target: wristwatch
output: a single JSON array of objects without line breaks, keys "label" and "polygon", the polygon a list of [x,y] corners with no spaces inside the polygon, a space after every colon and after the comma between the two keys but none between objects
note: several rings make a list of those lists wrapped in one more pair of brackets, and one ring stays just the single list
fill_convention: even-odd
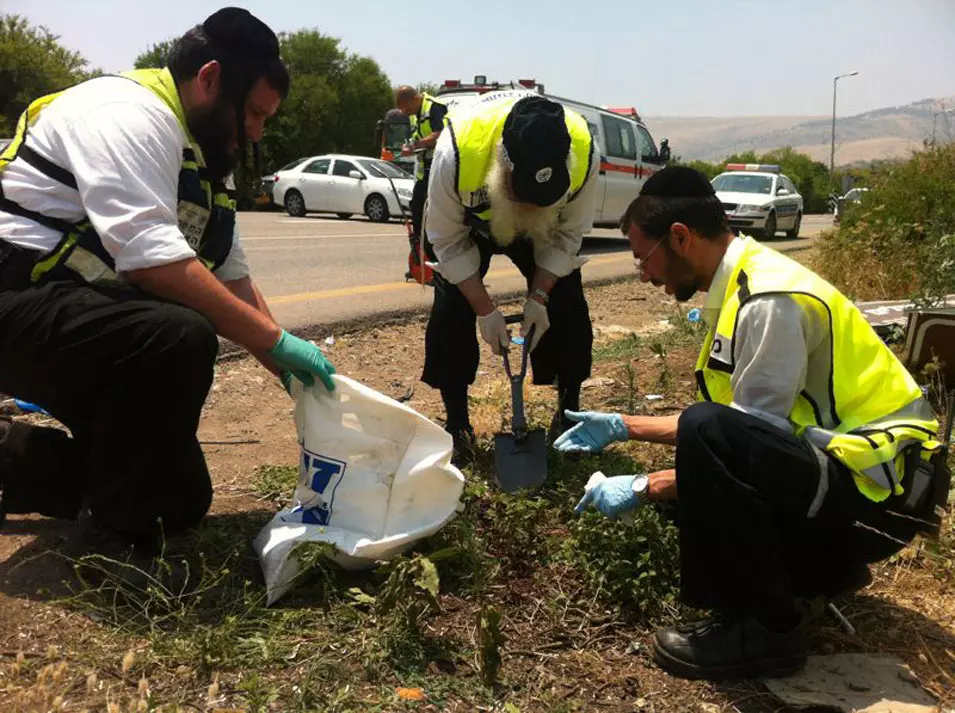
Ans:
[{"label": "wristwatch", "polygon": [[634,477],[632,485],[632,490],[638,497],[643,498],[648,493],[649,487],[649,479],[648,475],[638,475]]},{"label": "wristwatch", "polygon": [[530,292],[529,296],[534,295],[538,296],[542,299],[545,305],[549,302],[549,294],[540,288],[536,288]]}]

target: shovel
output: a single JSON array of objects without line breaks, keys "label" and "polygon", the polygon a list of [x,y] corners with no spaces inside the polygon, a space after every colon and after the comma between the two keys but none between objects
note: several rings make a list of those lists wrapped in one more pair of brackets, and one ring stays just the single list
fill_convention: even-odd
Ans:
[{"label": "shovel", "polygon": [[[523,383],[527,368],[528,348],[533,336],[533,328],[523,341],[520,372],[516,374],[511,372],[507,351],[502,354],[505,370],[511,385],[512,409],[512,433],[499,433],[495,435],[495,461],[497,482],[504,492],[512,493],[522,489],[532,489],[538,487],[545,481],[547,474],[547,455],[546,436],[543,427],[528,431],[524,412]],[[507,323],[521,322],[520,314],[506,318]]]}]

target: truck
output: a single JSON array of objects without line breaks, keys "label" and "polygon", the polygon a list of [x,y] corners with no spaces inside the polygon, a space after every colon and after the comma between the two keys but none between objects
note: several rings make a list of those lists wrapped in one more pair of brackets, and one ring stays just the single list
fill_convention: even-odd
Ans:
[{"label": "truck", "polygon": [[[639,192],[646,179],[665,166],[670,157],[669,143],[665,138],[658,148],[649,130],[634,106],[610,107],[594,105],[549,94],[535,79],[521,79],[505,82],[488,82],[485,76],[477,75],[472,83],[463,83],[459,80],[446,80],[436,93],[436,98],[448,106],[450,120],[462,115],[481,98],[504,94],[518,96],[542,95],[584,116],[596,143],[600,163],[594,221],[595,226],[617,227],[626,209]],[[410,124],[407,117],[393,109],[378,124],[378,143],[383,160],[413,162],[413,158],[400,157],[401,147],[410,137]]]}]

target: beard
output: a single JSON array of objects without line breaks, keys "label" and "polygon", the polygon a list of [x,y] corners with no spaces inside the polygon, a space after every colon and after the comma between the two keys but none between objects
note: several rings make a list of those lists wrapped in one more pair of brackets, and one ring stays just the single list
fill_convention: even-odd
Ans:
[{"label": "beard", "polygon": [[695,274],[688,262],[671,251],[668,245],[663,247],[666,251],[667,269],[668,274],[672,275],[673,289],[673,296],[679,302],[685,302],[693,298],[700,289],[701,281]]},{"label": "beard", "polygon": [[551,240],[558,224],[559,210],[557,206],[540,207],[535,205],[518,203],[509,197],[509,174],[502,158],[498,152],[487,178],[488,197],[491,207],[490,229],[494,239],[501,247],[506,247],[518,237],[525,236],[536,242]]},{"label": "beard", "polygon": [[210,108],[195,108],[186,113],[186,122],[203,155],[206,168],[214,180],[221,181],[234,172],[239,162],[239,153],[230,147],[236,136],[237,118],[234,106],[231,102],[220,99]]}]

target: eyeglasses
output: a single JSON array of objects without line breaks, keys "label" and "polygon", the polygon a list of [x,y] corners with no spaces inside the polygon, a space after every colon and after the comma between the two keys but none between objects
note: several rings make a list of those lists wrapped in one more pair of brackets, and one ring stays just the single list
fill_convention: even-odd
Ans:
[{"label": "eyeglasses", "polygon": [[642,258],[634,258],[634,268],[638,273],[642,273],[644,270],[644,266],[650,257],[667,238],[667,236],[657,241],[653,248]]}]

